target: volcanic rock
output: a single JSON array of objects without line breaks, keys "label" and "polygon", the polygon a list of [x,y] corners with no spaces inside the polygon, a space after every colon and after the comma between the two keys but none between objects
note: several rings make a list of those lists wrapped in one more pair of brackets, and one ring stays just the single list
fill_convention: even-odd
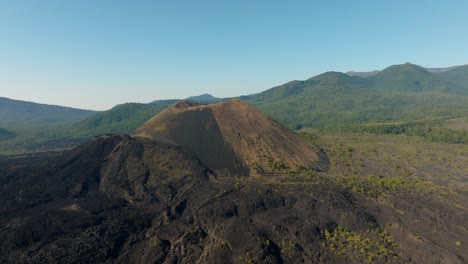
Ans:
[{"label": "volcanic rock", "polygon": [[145,123],[132,134],[136,137],[145,137],[173,143],[180,146],[199,158],[201,162],[218,175],[244,176],[256,176],[283,173],[287,170],[310,169],[326,171],[329,165],[326,155],[318,148],[278,123],[270,119],[246,102],[239,100],[231,100],[226,102],[210,105],[206,105],[185,101],[180,102],[160,113]]}]

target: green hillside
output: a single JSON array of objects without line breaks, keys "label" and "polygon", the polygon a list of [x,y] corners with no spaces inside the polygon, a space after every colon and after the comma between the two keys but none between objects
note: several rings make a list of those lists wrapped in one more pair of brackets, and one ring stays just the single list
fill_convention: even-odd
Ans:
[{"label": "green hillside", "polygon": [[27,125],[39,125],[67,123],[69,124],[80,121],[91,116],[95,113],[94,111],[77,109],[73,108],[51,105],[41,104],[30,102],[9,99],[9,98],[0,97],[0,126],[8,128]]},{"label": "green hillside", "polygon": [[450,81],[457,84],[462,86],[468,89],[468,65],[464,65],[451,70],[439,73],[437,73],[437,75],[445,80]]},{"label": "green hillside", "polygon": [[411,134],[421,136],[436,141],[459,143],[468,143],[466,132],[454,131],[443,126],[443,122],[449,119],[468,115],[468,96],[465,95],[467,90],[456,84],[446,81],[416,65],[405,64],[392,66],[375,75],[365,78],[333,72],[325,73],[304,81],[293,81],[252,96],[247,99],[276,120],[294,129],[309,127],[325,131],[357,132]]},{"label": "green hillside", "polygon": [[[170,99],[168,100],[157,100],[148,104],[134,103],[127,103],[118,105],[107,111],[100,112],[84,120],[73,125],[71,134],[75,137],[89,137],[101,134],[114,133],[129,133],[133,131],[155,115],[171,105],[179,101],[179,99]],[[221,98],[217,98],[207,94],[203,94],[204,95],[190,97],[187,99],[201,103],[213,103],[222,100]]]},{"label": "green hillside", "polygon": [[37,125],[25,125],[15,128],[14,132],[16,133],[17,137],[2,141],[0,144],[0,153],[9,154],[57,150],[73,147],[87,140],[91,137],[101,134],[116,133],[130,133],[146,121],[167,107],[167,104],[160,104],[156,106],[144,104],[132,103],[125,103],[127,104],[118,105],[108,111],[99,112],[88,118],[73,124]]},{"label": "green hillside", "polygon": [[373,88],[377,89],[394,90],[399,90],[411,92],[434,91],[438,91],[448,93],[468,95],[468,90],[455,83],[446,81],[435,74],[429,72],[422,67],[414,64],[407,63],[402,65],[397,65],[391,66],[376,74],[368,78],[372,83]]},{"label": "green hillside", "polygon": [[8,132],[0,131],[0,154],[11,154],[41,151],[48,151],[58,149],[69,148],[78,144],[84,140],[84,138],[78,139],[74,136],[70,128],[74,123],[79,122],[95,114],[95,111],[85,110],[53,105],[49,105],[23,101],[16,100],[0,97],[0,127],[8,130]]},{"label": "green hillside", "polygon": [[0,141],[7,140],[15,137],[16,135],[12,132],[2,128],[0,128]]},{"label": "green hillside", "polygon": [[[269,104],[274,102],[291,98],[296,98],[293,100],[301,100],[299,97],[306,95],[312,95],[316,96],[329,94],[344,93],[344,94],[364,89],[368,87],[368,81],[364,78],[352,76],[337,72],[328,72],[303,81],[299,81],[295,80],[268,90],[258,94],[250,96],[249,100],[257,104]],[[314,100],[313,96],[306,99],[309,100]]]},{"label": "green hillside", "polygon": [[362,72],[350,71],[346,72],[346,74],[352,76],[365,77],[369,77],[374,75],[380,72],[376,70],[367,72]]},{"label": "green hillside", "polygon": [[129,103],[118,105],[107,111],[100,112],[74,125],[73,124],[74,136],[92,136],[100,134],[113,133],[130,133],[152,117],[170,105],[170,102],[154,105],[135,103]]}]

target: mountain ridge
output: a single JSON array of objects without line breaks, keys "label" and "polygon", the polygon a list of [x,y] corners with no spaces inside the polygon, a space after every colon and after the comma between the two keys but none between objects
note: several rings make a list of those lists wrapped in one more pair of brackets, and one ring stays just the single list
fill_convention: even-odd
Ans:
[{"label": "mountain ridge", "polygon": [[435,74],[431,73],[421,66],[409,63],[407,63],[400,65],[393,65],[370,77],[369,79],[377,89],[382,89],[393,90],[397,89],[416,92],[427,91],[439,91],[448,93],[468,95],[468,89],[464,89],[464,88],[455,83],[446,81]]},{"label": "mountain ridge", "polygon": [[437,73],[440,77],[446,80],[460,85],[468,89],[468,65],[462,65],[464,66],[459,66],[449,71],[445,71],[443,72]]},{"label": "mountain ridge", "polygon": [[67,123],[71,123],[79,121],[88,117],[97,112],[94,111],[61,106],[36,103],[27,101],[17,100],[4,97],[0,97],[0,126],[10,127],[19,126],[27,124],[32,124],[37,125],[44,124]]}]

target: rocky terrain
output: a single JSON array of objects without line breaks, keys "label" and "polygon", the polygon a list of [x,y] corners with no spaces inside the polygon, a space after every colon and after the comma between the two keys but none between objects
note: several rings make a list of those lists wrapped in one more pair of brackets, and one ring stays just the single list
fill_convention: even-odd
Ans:
[{"label": "rocky terrain", "polygon": [[[468,244],[466,186],[436,185],[413,176],[404,170],[415,165],[384,157],[385,146],[374,149],[358,144],[359,140],[351,139],[352,146],[339,143],[340,137],[320,141],[306,133],[300,137],[262,115],[248,104],[237,100],[210,106],[186,102],[178,104],[154,117],[131,135],[121,134],[99,136],[72,150],[56,153],[0,157],[0,237],[0,262],[7,263],[403,263],[466,263],[468,259],[466,248]],[[451,167],[464,166],[465,149],[459,148],[453,154]],[[434,164],[434,171],[449,172],[441,165]],[[462,174],[458,181],[467,179]],[[420,156],[420,160],[433,158]]]}]

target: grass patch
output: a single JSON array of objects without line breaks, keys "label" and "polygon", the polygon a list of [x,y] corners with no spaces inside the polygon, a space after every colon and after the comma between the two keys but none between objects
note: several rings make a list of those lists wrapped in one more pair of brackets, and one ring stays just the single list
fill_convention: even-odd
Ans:
[{"label": "grass patch", "polygon": [[337,255],[345,256],[355,260],[359,263],[372,263],[376,262],[383,263],[402,263],[402,257],[394,251],[398,246],[391,235],[385,231],[382,232],[380,229],[370,230],[362,232],[357,232],[349,231],[339,225],[338,227],[331,231],[325,230],[325,242],[323,242],[322,246]]},{"label": "grass patch", "polygon": [[418,186],[422,186],[424,180],[420,179],[407,178],[399,177],[388,177],[376,176],[372,175],[370,176],[359,176],[341,177],[337,180],[347,188],[352,190],[357,193],[373,198],[377,199],[388,194],[399,191],[407,190],[415,190]]}]

